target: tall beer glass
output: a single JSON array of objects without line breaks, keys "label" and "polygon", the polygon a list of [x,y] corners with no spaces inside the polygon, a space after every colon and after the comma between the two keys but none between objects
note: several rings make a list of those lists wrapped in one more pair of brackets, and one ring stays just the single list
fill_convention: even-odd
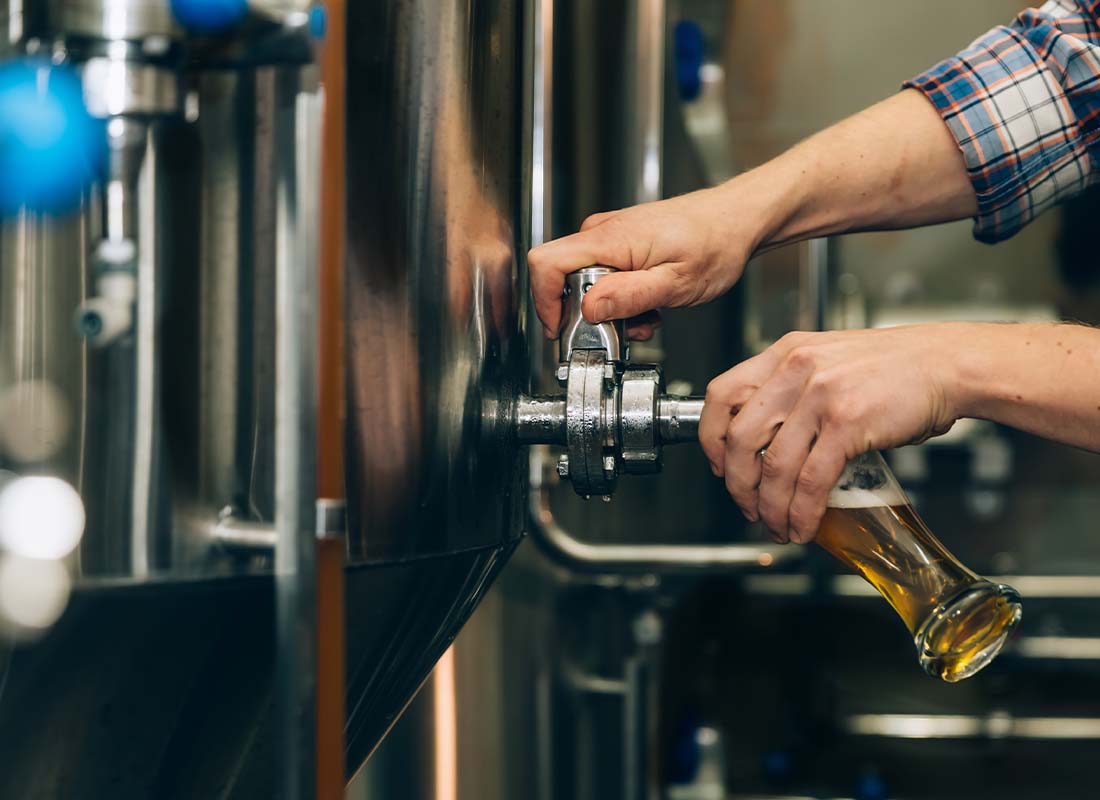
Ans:
[{"label": "tall beer glass", "polygon": [[1023,614],[1019,596],[1012,587],[987,581],[963,566],[933,535],[909,503],[897,481],[880,454],[873,451],[850,461],[828,499],[827,510],[815,540],[835,557],[862,576],[891,604],[913,635],[921,665],[928,674],[954,683],[974,675],[994,659]]}]

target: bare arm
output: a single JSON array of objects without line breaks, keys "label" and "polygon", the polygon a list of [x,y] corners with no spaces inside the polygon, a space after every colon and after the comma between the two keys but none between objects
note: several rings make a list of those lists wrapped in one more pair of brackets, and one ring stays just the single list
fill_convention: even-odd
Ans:
[{"label": "bare arm", "polygon": [[789,242],[842,231],[911,227],[974,215],[977,203],[958,146],[936,110],[918,91],[906,90],[810,138],[774,160],[709,190],[590,217],[579,232],[533,249],[528,258],[536,307],[549,335],[556,335],[560,321],[560,299],[566,273],[597,262],[626,272],[603,279],[585,298],[583,312],[592,321],[636,316],[651,309],[700,304],[723,294],[740,276],[748,259],[755,253]]},{"label": "bare arm", "polygon": [[983,418],[1021,429],[1040,436],[1100,453],[1100,329],[1074,324],[1017,324],[1013,325],[973,325],[972,344],[960,351],[955,359],[953,382],[959,416]]}]

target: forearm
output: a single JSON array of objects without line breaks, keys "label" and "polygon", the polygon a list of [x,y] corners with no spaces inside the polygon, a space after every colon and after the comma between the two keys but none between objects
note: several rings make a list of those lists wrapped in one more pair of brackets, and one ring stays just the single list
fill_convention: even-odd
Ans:
[{"label": "forearm", "polygon": [[729,181],[723,188],[729,198],[750,194],[759,204],[758,252],[786,243],[845,231],[905,228],[971,217],[977,210],[975,195],[956,141],[931,103],[915,90],[906,90],[813,136],[772,161]]},{"label": "forearm", "polygon": [[950,383],[957,416],[988,419],[1044,437],[1091,450],[1100,451],[1100,330],[1075,324],[1016,324],[1012,325],[967,324],[957,326],[958,348]]}]

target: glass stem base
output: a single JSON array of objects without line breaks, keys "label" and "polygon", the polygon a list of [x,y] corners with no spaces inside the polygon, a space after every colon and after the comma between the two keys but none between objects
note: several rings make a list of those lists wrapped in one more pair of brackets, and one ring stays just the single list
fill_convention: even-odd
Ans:
[{"label": "glass stem base", "polygon": [[918,629],[914,639],[922,668],[929,674],[948,682],[957,682],[973,676],[994,659],[1022,617],[1021,599],[1013,587],[980,580],[936,607]]}]

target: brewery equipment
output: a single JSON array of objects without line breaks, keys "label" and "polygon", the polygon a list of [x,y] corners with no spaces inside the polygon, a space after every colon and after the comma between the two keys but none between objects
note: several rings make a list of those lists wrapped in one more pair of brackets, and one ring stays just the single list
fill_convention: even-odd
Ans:
[{"label": "brewery equipment", "polygon": [[[68,211],[48,213],[22,207],[0,230],[4,336],[0,371],[9,398],[2,464],[25,491],[5,495],[31,526],[77,491],[83,531],[73,553],[53,559],[66,595],[17,614],[4,603],[5,629],[20,640],[0,650],[0,747],[7,756],[0,795],[26,797],[305,797],[314,794],[316,697],[331,679],[314,645],[319,592],[329,589],[333,575],[317,584],[315,536],[346,535],[345,595],[339,615],[319,623],[346,627],[346,749],[339,771],[350,775],[376,745],[478,602],[518,540],[523,525],[525,473],[509,410],[526,380],[524,284],[514,257],[526,247],[523,7],[503,0],[440,9],[433,3],[349,4],[346,27],[306,0],[212,3],[157,0],[44,0],[6,4],[5,31],[11,56],[31,58],[42,73],[65,69],[78,75],[88,113],[101,122],[109,146],[107,168]],[[328,206],[346,239],[346,441],[347,506],[319,501],[316,476],[341,456],[318,446],[317,429],[343,411],[317,405],[317,359],[339,354],[317,349],[318,302],[319,140],[322,116],[345,113],[347,208]],[[326,36],[347,36],[346,95],[318,82],[315,52]],[[31,569],[4,537],[5,587],[33,600]]]},{"label": "brewery equipment", "polygon": [[591,324],[581,315],[581,301],[585,293],[602,277],[614,270],[603,267],[589,267],[567,276],[563,308],[563,329],[560,339],[560,356],[556,376],[566,392],[561,396],[521,397],[516,406],[516,432],[520,442],[563,446],[567,448],[557,462],[558,476],[571,482],[577,494],[586,497],[599,494],[609,500],[620,474],[654,474],[661,469],[663,445],[696,441],[703,397],[680,397],[664,393],[661,366],[630,364],[623,320]]}]

